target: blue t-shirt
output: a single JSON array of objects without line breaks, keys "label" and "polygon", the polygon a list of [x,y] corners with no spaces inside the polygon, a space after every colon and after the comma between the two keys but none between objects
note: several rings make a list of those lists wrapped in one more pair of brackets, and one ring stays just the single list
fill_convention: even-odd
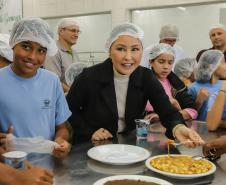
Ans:
[{"label": "blue t-shirt", "polygon": [[[203,103],[198,112],[198,115],[197,120],[206,121],[206,119],[208,111],[210,111],[214,103],[219,90],[220,89],[222,84],[222,80],[218,80],[217,83],[214,84],[206,83],[195,82],[191,84],[191,85],[188,89],[188,93],[191,94],[194,100],[196,99],[198,91],[202,88],[207,88],[210,94],[210,95]],[[224,106],[224,110],[222,118],[223,119],[225,120],[226,118],[226,103]]]},{"label": "blue t-shirt", "polygon": [[47,139],[53,140],[55,135],[55,127],[63,123],[68,119],[71,114],[67,104],[65,96],[62,89],[61,84],[57,76],[51,72],[44,69],[38,69],[37,73],[34,77],[30,78],[22,78],[16,75],[12,70],[10,66],[0,69],[0,88],[1,86],[0,95],[0,132],[5,132],[11,124],[14,128],[14,135],[18,137],[32,137],[41,136]]}]

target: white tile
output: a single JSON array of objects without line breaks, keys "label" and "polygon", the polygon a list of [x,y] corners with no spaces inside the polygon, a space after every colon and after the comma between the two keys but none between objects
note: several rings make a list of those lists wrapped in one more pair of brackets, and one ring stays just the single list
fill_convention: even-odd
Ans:
[{"label": "white tile", "polygon": [[69,2],[64,4],[65,8],[65,15],[70,15],[83,14],[84,12],[84,0],[70,0]]},{"label": "white tile", "polygon": [[106,10],[104,6],[104,0],[84,0],[84,5],[85,11],[90,13],[95,12],[102,12],[106,11]]},{"label": "white tile", "polygon": [[40,5],[40,9],[36,12],[37,16],[42,17],[53,17],[57,15],[57,7],[56,9],[57,5],[55,4],[52,4],[48,5]]}]

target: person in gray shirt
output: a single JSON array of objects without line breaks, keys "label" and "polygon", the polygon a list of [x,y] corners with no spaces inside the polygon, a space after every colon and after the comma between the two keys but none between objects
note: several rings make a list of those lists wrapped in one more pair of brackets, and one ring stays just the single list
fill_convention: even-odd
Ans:
[{"label": "person in gray shirt", "polygon": [[76,44],[80,33],[80,27],[78,22],[72,18],[64,18],[59,21],[57,29],[58,33],[58,38],[57,43],[58,51],[56,55],[51,57],[47,57],[44,67],[48,70],[52,71],[58,75],[61,81],[64,92],[68,92],[70,88],[70,86],[66,83],[65,78],[65,72],[70,65],[75,62],[79,62],[79,58],[77,53],[73,47],[72,46]]}]

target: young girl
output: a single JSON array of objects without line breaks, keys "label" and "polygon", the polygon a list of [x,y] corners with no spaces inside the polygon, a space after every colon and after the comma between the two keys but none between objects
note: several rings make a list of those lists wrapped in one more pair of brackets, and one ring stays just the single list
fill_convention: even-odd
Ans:
[{"label": "young girl", "polygon": [[[200,107],[198,113],[198,120],[207,121],[207,126],[209,130],[216,130],[219,126],[226,127],[226,122],[225,124],[226,116],[226,106],[225,102],[226,92],[226,80],[218,80],[226,78],[226,64],[224,60],[224,54],[217,50],[208,50],[203,53],[200,58],[197,67],[195,71],[195,76],[196,82],[192,83],[192,84],[189,88],[189,93],[191,94],[198,105]],[[204,91],[206,92],[200,99],[195,98]]]},{"label": "young girl", "polygon": [[[162,85],[165,91],[168,96],[171,103],[175,108],[179,110],[185,120],[188,120],[195,119],[197,115],[197,112],[195,108],[195,103],[192,98],[187,92],[187,89],[183,82],[172,72],[173,63],[174,63],[175,54],[173,49],[170,45],[162,43],[161,43],[154,46],[153,47],[150,51],[149,60],[151,68],[159,81]],[[158,119],[158,115],[155,113],[150,113],[145,117],[151,120],[156,119]],[[149,102],[148,103],[146,109],[149,113],[154,111],[152,106],[151,106]]]},{"label": "young girl", "polygon": [[199,135],[190,129],[184,126],[182,116],[171,104],[160,83],[156,79],[149,69],[139,66],[143,50],[143,46],[142,42],[143,36],[143,32],[140,28],[133,24],[125,23],[114,28],[111,33],[106,45],[109,52],[109,58],[102,63],[85,69],[75,80],[68,94],[67,98],[70,110],[72,111],[72,115],[69,120],[74,128],[74,143],[89,140],[102,140],[110,138],[116,135],[116,133],[121,133],[135,129],[135,124],[134,120],[141,118],[145,108],[148,99],[156,109],[164,126],[167,128],[166,135],[173,138],[173,132],[175,137],[181,141],[191,140],[190,146],[194,146],[203,142]]}]

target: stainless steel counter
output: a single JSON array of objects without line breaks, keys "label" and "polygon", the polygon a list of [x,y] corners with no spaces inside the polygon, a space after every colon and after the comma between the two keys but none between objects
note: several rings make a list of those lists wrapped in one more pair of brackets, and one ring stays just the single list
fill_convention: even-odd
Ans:
[{"label": "stainless steel counter", "polygon": [[[43,166],[53,170],[55,174],[55,185],[92,185],[96,181],[101,178],[113,175],[122,174],[135,174],[151,176],[161,178],[170,182],[176,185],[195,185],[208,184],[221,185],[225,184],[224,180],[226,179],[226,156],[224,155],[216,162],[217,170],[215,174],[204,177],[194,179],[186,180],[182,180],[170,178],[160,175],[149,170],[145,167],[144,162],[137,163],[132,165],[120,166],[109,165],[98,162],[91,159],[87,156],[87,151],[94,145],[90,142],[74,145],[68,157],[63,160],[54,159],[50,156],[46,155],[38,156],[39,157],[30,155],[29,160],[35,165]],[[119,143],[135,145],[140,146],[147,149],[152,152],[152,156],[167,153],[167,146],[165,145],[165,141],[167,138],[163,135],[164,130],[159,123],[151,125],[149,134],[148,141],[137,141],[136,139],[135,132],[132,132],[125,135],[120,135],[112,141],[113,143]],[[197,131],[207,141],[218,137],[221,135],[226,134],[226,130],[219,130],[216,132],[208,132],[205,123],[199,122],[195,122],[191,123],[187,124]],[[171,153],[191,154],[192,155],[201,154],[202,149],[201,147],[194,149],[188,149],[183,147],[173,148],[171,149]],[[111,141],[107,141],[103,143],[95,143],[95,145],[104,144],[111,142]]]}]

